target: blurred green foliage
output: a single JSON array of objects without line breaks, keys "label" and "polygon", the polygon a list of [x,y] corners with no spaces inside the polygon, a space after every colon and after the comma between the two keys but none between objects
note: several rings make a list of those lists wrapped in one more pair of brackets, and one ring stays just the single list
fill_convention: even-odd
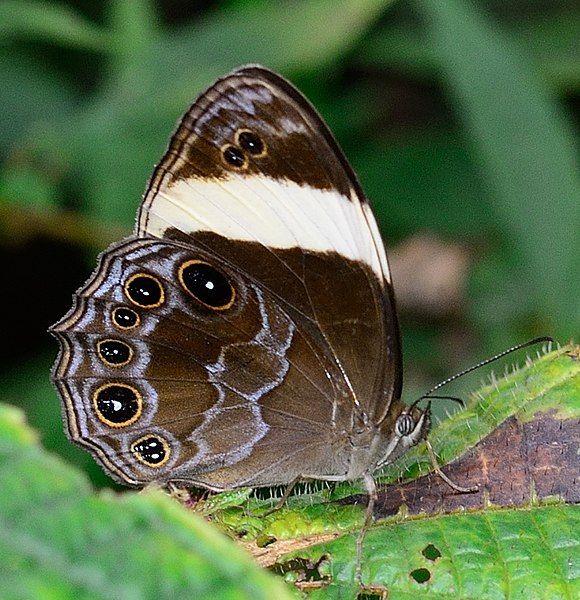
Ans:
[{"label": "blurred green foliage", "polygon": [[143,494],[95,494],[84,475],[40,448],[34,431],[27,427],[21,411],[0,404],[0,554],[7,559],[0,562],[3,600],[28,599],[40,600],[107,599],[168,599],[213,598],[239,600],[289,600],[295,598],[279,579],[259,568],[248,555],[198,515],[186,511],[160,490],[151,490]]},{"label": "blurred green foliage", "polygon": [[0,5],[0,249],[5,278],[3,367],[0,388],[4,400],[26,406],[32,423],[44,432],[46,446],[69,454],[73,451],[62,435],[58,402],[47,377],[56,349],[44,331],[70,307],[70,294],[94,268],[96,251],[129,232],[145,182],[164,149],[177,118],[201,90],[215,78],[246,62],[260,63],[285,75],[302,89],[328,121],[360,177],[390,247],[421,231],[433,231],[449,242],[469,249],[471,263],[461,305],[444,318],[402,314],[408,394],[424,391],[430,383],[482,357],[538,334],[551,334],[564,343],[578,332],[580,323],[580,197],[574,117],[580,105],[580,6],[567,0],[399,0],[242,0],[190,2],[175,0],[61,0],[1,0]]}]

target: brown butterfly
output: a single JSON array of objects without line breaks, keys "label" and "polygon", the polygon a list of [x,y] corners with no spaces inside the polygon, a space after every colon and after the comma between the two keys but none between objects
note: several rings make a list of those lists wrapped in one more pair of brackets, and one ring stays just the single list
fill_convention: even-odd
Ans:
[{"label": "brown butterfly", "polygon": [[259,66],[245,66],[217,81],[187,110],[148,186],[138,214],[134,235],[106,249],[92,278],[75,294],[73,308],[52,330],[62,347],[52,375],[64,404],[68,436],[89,451],[115,480],[134,486],[171,482],[219,491],[244,486],[273,486],[305,478],[335,481],[362,479],[373,490],[372,474],[424,438],[429,428],[429,411],[405,407],[401,401],[402,373],[400,339],[388,262],[374,216],[355,175],[329,129],[305,97],[280,76]]}]

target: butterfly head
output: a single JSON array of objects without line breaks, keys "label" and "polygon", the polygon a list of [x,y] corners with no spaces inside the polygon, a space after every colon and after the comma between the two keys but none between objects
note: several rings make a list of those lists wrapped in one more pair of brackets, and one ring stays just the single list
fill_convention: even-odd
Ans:
[{"label": "butterfly head", "polygon": [[410,448],[416,445],[427,437],[431,424],[430,402],[424,410],[414,405],[403,408],[397,416],[389,438],[388,443],[381,453],[381,459],[376,467],[381,467],[394,462]]}]

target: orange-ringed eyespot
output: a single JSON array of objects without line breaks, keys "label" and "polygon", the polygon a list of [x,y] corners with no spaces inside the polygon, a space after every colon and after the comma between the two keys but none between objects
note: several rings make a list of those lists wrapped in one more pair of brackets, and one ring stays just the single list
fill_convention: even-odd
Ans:
[{"label": "orange-ringed eyespot", "polygon": [[97,343],[97,352],[102,361],[109,366],[118,367],[123,366],[129,363],[133,355],[133,349],[126,343],[120,340],[106,339],[107,340],[102,340]]},{"label": "orange-ringed eyespot", "polygon": [[142,412],[142,398],[140,393],[133,387],[126,384],[118,383],[110,383],[100,386],[93,394],[93,404],[96,414],[100,421],[111,427],[118,428],[129,426],[135,422],[140,416]]},{"label": "orange-ringed eyespot", "polygon": [[135,311],[130,308],[126,307],[116,307],[112,312],[112,320],[115,325],[119,328],[124,330],[131,329],[137,326],[140,320],[138,315]]},{"label": "orange-ringed eyespot", "polygon": [[162,286],[158,279],[148,274],[138,273],[128,279],[124,287],[125,293],[129,300],[138,306],[145,308],[154,308],[163,304],[165,297],[164,291]]},{"label": "orange-ringed eyespot", "polygon": [[215,310],[224,310],[231,307],[235,298],[235,291],[233,287],[229,282],[225,275],[211,265],[205,262],[197,260],[189,260],[181,265],[178,272],[179,280],[184,289],[196,299],[208,308]]},{"label": "orange-ringed eyespot", "polygon": [[170,456],[170,448],[168,442],[158,435],[151,434],[142,437],[135,441],[131,446],[131,450],[138,460],[147,466],[157,468],[166,463]]}]

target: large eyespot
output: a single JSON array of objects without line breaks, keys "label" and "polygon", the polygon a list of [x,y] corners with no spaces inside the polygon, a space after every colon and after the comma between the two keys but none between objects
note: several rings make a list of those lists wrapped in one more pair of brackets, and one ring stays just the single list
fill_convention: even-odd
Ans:
[{"label": "large eyespot", "polygon": [[229,165],[234,167],[238,169],[242,168],[246,162],[246,158],[244,154],[241,149],[237,147],[232,145],[228,145],[222,149],[222,155],[225,162]]},{"label": "large eyespot", "polygon": [[129,278],[126,282],[124,287],[125,293],[129,300],[138,306],[145,308],[154,308],[162,305],[165,299],[165,294],[162,286],[158,279],[148,274],[142,273],[137,273]]},{"label": "large eyespot", "polygon": [[98,418],[102,422],[111,427],[117,428],[126,427],[134,423],[140,416],[142,412],[142,398],[140,393],[134,388],[128,385],[120,383],[109,383],[99,387],[93,394],[93,405]]},{"label": "large eyespot", "polygon": [[237,133],[237,142],[240,147],[255,157],[259,157],[266,154],[266,147],[261,137],[249,130],[242,130]]},{"label": "large eyespot", "polygon": [[133,356],[133,351],[132,347],[123,341],[111,339],[107,339],[97,342],[97,352],[102,361],[108,366],[117,367],[128,365]]},{"label": "large eyespot", "polygon": [[131,446],[131,450],[137,459],[148,467],[159,468],[169,460],[171,451],[168,442],[160,436],[154,434],[150,434],[137,439]]},{"label": "large eyespot", "polygon": [[228,280],[223,274],[208,263],[198,260],[189,260],[181,265],[178,272],[178,277],[180,282],[184,289],[196,299],[208,308],[215,310],[225,310],[231,307],[235,298],[235,290]]},{"label": "large eyespot", "polygon": [[412,416],[406,413],[402,413],[397,419],[395,427],[397,432],[400,436],[408,436],[414,431],[416,424]]},{"label": "large eyespot", "polygon": [[121,306],[114,309],[111,314],[112,322],[119,328],[125,330],[131,329],[139,325],[140,319],[139,315],[131,308]]}]

